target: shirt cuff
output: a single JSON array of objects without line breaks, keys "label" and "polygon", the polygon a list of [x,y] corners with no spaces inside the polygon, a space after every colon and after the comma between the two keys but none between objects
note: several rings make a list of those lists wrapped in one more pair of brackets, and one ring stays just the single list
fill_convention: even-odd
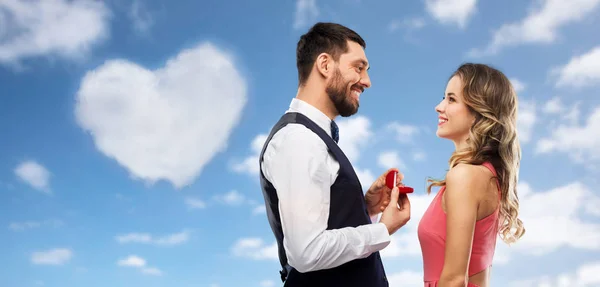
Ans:
[{"label": "shirt cuff", "polygon": [[370,225],[369,227],[370,237],[371,241],[369,245],[370,245],[372,249],[371,252],[379,251],[383,249],[388,246],[391,241],[391,236],[389,233],[387,228],[384,223],[379,222]]}]

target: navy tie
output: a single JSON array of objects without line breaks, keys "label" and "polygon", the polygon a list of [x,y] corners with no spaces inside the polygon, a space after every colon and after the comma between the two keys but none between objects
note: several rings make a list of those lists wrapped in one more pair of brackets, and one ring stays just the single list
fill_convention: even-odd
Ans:
[{"label": "navy tie", "polygon": [[333,140],[337,143],[338,143],[339,139],[339,129],[337,125],[334,121],[331,121],[331,131]]}]

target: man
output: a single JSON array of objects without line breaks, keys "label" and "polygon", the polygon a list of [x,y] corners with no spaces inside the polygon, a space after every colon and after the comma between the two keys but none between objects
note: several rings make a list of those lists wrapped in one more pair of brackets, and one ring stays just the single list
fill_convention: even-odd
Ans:
[{"label": "man", "polygon": [[[370,66],[364,52],[365,42],[357,33],[341,25],[332,23],[318,23],[299,39],[297,47],[297,65],[299,76],[299,86],[296,98],[292,100],[290,108],[274,126],[264,145],[259,158],[261,171],[260,176],[269,222],[277,241],[280,262],[283,268],[281,274],[286,286],[367,286],[372,287],[389,286],[378,252],[389,244],[391,235],[408,222],[410,215],[410,204],[405,194],[399,198],[397,188],[391,191],[385,185],[385,173],[374,182],[365,196],[358,178],[350,162],[337,144],[338,130],[334,120],[339,115],[347,117],[357,113],[361,93],[371,85],[367,71]],[[380,222],[371,223],[383,211]]]}]

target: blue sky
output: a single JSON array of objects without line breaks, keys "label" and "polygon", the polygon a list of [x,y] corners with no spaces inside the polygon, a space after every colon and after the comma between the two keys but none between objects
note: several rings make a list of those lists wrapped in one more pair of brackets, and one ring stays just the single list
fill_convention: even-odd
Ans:
[{"label": "blue sky", "polygon": [[376,1],[345,0],[325,1],[107,1],[78,0],[28,1],[9,0],[0,2],[0,238],[0,286],[183,286],[280,286],[274,239],[267,222],[258,181],[256,156],[267,132],[288,106],[296,91],[295,49],[298,38],[316,21],[334,21],[353,28],[366,39],[372,85],[361,97],[361,108],[356,116],[340,119],[340,144],[353,163],[365,187],[390,166],[398,166],[406,176],[405,183],[417,188],[412,197],[413,217],[383,252],[384,264],[393,286],[422,286],[420,250],[416,236],[417,222],[433,195],[425,195],[425,178],[443,176],[454,145],[434,136],[437,120],[434,107],[442,97],[447,78],[463,61],[488,63],[504,71],[519,91],[519,133],[523,152],[519,188],[522,218],[528,233],[510,248],[499,240],[491,279],[494,286],[600,286],[600,180],[600,38],[600,0],[481,1],[470,0]]}]

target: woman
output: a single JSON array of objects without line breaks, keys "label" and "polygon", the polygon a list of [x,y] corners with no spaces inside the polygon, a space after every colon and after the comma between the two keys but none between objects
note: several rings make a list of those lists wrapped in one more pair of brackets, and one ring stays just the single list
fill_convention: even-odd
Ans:
[{"label": "woman", "polygon": [[520,150],[516,131],[517,97],[511,83],[502,72],[483,64],[463,64],[452,76],[447,85],[444,98],[436,108],[439,118],[437,136],[453,141],[456,148],[449,161],[449,169],[444,180],[429,180],[428,193],[433,185],[441,188],[419,222],[418,233],[423,257],[425,286],[446,287],[462,286],[489,287],[490,270],[498,234],[508,244],[517,240],[524,234],[524,227],[518,216],[519,204],[516,190],[520,157]]}]

